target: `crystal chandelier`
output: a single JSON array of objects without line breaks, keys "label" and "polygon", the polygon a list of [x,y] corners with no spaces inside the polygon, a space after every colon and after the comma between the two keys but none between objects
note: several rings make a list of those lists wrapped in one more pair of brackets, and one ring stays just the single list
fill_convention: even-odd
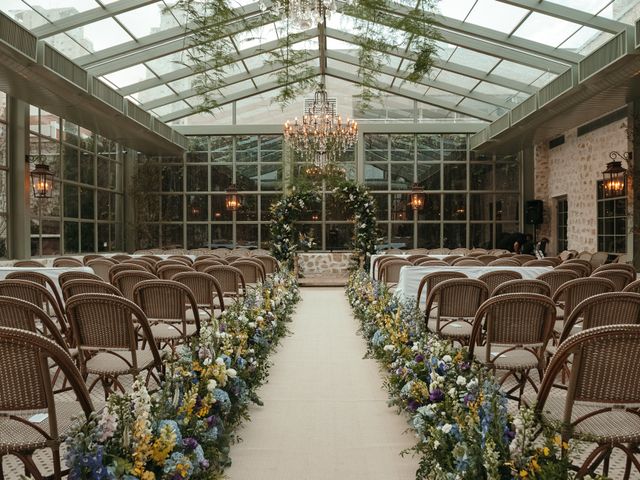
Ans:
[{"label": "crystal chandelier", "polygon": [[[271,4],[271,10],[278,16],[282,18],[287,18],[295,28],[305,30],[313,27],[321,23],[324,23],[325,17],[329,18],[332,13],[336,11],[336,4],[335,0],[273,0]],[[263,12],[269,9],[263,0],[260,0],[260,7]]]},{"label": "crystal chandelier", "polygon": [[307,161],[322,169],[332,162],[337,160],[347,149],[354,145],[357,139],[357,122],[347,118],[344,123],[341,116],[336,116],[335,110],[329,101],[323,82],[316,92],[308,114],[303,115],[301,122],[296,117],[292,125],[288,120],[284,126],[284,137],[286,142],[301,156],[303,161]]}]

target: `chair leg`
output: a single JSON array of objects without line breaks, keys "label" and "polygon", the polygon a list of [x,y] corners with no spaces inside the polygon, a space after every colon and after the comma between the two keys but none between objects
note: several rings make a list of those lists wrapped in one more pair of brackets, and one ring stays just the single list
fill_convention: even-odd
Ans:
[{"label": "chair leg", "polygon": [[594,449],[584,462],[578,471],[576,477],[579,478],[584,478],[585,475],[591,471],[595,470],[598,466],[604,459],[606,456],[610,455],[610,445],[604,444],[605,445],[600,445]]},{"label": "chair leg", "polygon": [[25,472],[25,476],[33,476],[35,480],[44,480],[44,478],[38,469],[33,460],[31,454],[14,454],[19,458],[23,464]]}]

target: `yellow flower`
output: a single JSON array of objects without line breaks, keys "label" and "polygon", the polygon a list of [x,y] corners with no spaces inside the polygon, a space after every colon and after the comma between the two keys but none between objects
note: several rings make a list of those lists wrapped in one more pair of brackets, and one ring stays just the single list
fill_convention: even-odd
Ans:
[{"label": "yellow flower", "polygon": [[543,453],[545,456],[549,456],[550,454],[550,449],[548,447],[544,447],[543,449]]},{"label": "yellow flower", "polygon": [[141,477],[141,480],[155,480],[155,478],[156,478],[154,473],[149,471],[145,471]]},{"label": "yellow flower", "polygon": [[526,470],[520,470],[519,475],[521,478],[525,478],[528,477],[529,474],[528,473]]}]

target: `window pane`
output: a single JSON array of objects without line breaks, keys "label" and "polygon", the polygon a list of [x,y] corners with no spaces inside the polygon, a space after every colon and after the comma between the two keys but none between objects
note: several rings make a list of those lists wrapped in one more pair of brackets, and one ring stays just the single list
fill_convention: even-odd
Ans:
[{"label": "window pane", "polygon": [[[72,185],[66,184],[64,187],[64,216],[67,217],[77,218],[79,216],[78,205],[78,187]],[[65,248],[66,251],[66,245]]]},{"label": "window pane", "polygon": [[109,176],[110,160],[102,157],[98,157],[97,162],[98,166],[97,173],[97,184],[99,187],[108,188],[109,186]]},{"label": "window pane", "polygon": [[211,248],[219,248],[224,247],[229,248],[233,248],[233,229],[231,224],[212,224],[211,227]]},{"label": "window pane", "polygon": [[162,224],[162,246],[165,248],[183,248],[183,226],[180,224]]},{"label": "window pane", "polygon": [[470,248],[482,248],[489,249],[493,248],[493,240],[492,236],[493,226],[492,224],[471,224],[470,229]]},{"label": "window pane", "polygon": [[466,168],[467,168],[465,164],[458,165],[444,165],[444,190],[462,190],[466,189]]},{"label": "window pane", "polygon": [[233,138],[229,136],[214,136],[210,137],[211,145],[211,162],[216,163],[232,163],[233,142]]},{"label": "window pane", "polygon": [[[208,195],[188,195],[187,198],[187,221],[205,221],[209,218],[208,211]],[[189,237],[186,239],[189,240]]]},{"label": "window pane", "polygon": [[277,202],[281,199],[280,195],[260,195],[261,221],[271,221],[271,215],[270,210],[272,205]]},{"label": "window pane", "polygon": [[443,226],[443,247],[452,249],[466,247],[466,224],[449,224],[445,223]]},{"label": "window pane", "polygon": [[95,241],[94,237],[95,231],[95,223],[80,223],[81,233],[81,252],[95,252],[95,247],[94,243]]},{"label": "window pane", "polygon": [[242,247],[257,247],[258,243],[258,224],[238,224],[236,227],[236,242],[237,246]]},{"label": "window pane", "polygon": [[258,178],[258,165],[236,165],[236,181],[237,187],[239,191],[258,191],[258,186],[257,182]]},{"label": "window pane", "polygon": [[63,149],[64,177],[67,180],[78,181],[78,150],[65,146]]},{"label": "window pane", "polygon": [[258,216],[257,208],[258,196],[254,195],[243,194],[241,197],[241,205],[240,209],[236,212],[236,220],[241,221],[253,221],[257,220]]},{"label": "window pane", "polygon": [[109,224],[98,224],[98,242],[97,246],[99,252],[105,252],[111,250],[109,247],[110,239]]},{"label": "window pane", "polygon": [[184,169],[182,165],[177,165],[173,166],[162,166],[162,191],[167,192],[178,192],[183,191],[183,173]]},{"label": "window pane", "polygon": [[493,202],[494,198],[493,194],[472,194],[470,197],[470,220],[484,220],[489,221],[494,219],[494,207]]},{"label": "window pane", "polygon": [[470,164],[470,190],[491,190],[493,187],[493,166],[485,164]]},{"label": "window pane", "polygon": [[367,134],[364,135],[365,147],[365,162],[388,161],[389,152],[388,139],[388,135]]},{"label": "window pane", "polygon": [[391,164],[391,190],[410,190],[413,183],[413,174],[414,168],[413,164]]},{"label": "window pane", "polygon": [[496,195],[496,221],[519,221],[519,195],[503,195]]},{"label": "window pane", "polygon": [[437,223],[436,224],[426,223],[419,223],[418,226],[418,248],[440,248],[440,232],[441,224]]},{"label": "window pane", "polygon": [[216,165],[211,167],[211,190],[224,192],[229,186],[232,182],[233,176],[233,171],[231,166],[220,166]]},{"label": "window pane", "polygon": [[519,190],[519,168],[517,163],[498,163],[496,166],[496,190]]},{"label": "window pane", "polygon": [[282,164],[264,164],[260,166],[261,172],[260,178],[261,190],[266,191],[275,191],[283,189],[283,168]]},{"label": "window pane", "polygon": [[208,225],[204,224],[188,224],[187,227],[187,248],[191,249],[194,248],[208,248]]},{"label": "window pane", "polygon": [[161,197],[162,205],[162,221],[181,221],[183,218],[182,199],[182,195],[165,195]]},{"label": "window pane", "polygon": [[388,211],[389,213],[388,201],[389,195],[385,193],[386,194],[372,194],[375,202],[378,221],[388,220]]},{"label": "window pane", "polygon": [[232,221],[232,213],[226,209],[225,199],[225,195],[211,195],[212,210],[211,221],[217,222],[224,221]]},{"label": "window pane", "polygon": [[257,162],[258,150],[258,136],[240,136],[236,138],[236,162],[248,162],[250,163]]},{"label": "window pane", "polygon": [[462,194],[444,194],[444,220],[466,220],[466,195]]},{"label": "window pane", "polygon": [[415,161],[414,160],[415,135],[391,135],[391,162]]},{"label": "window pane", "polygon": [[417,167],[418,183],[426,190],[441,190],[440,181],[440,170],[441,168],[439,164],[418,164]]},{"label": "window pane", "polygon": [[208,191],[208,166],[186,166],[187,174],[187,191]]},{"label": "window pane", "polygon": [[79,224],[76,222],[64,222],[64,247],[65,253],[77,253],[79,250],[79,242],[78,238],[79,232]]},{"label": "window pane", "polygon": [[95,206],[94,203],[94,190],[90,189],[80,188],[81,202],[81,218],[86,219],[94,219]]},{"label": "window pane", "polygon": [[394,223],[390,225],[391,233],[391,237],[390,248],[408,249],[413,247],[413,223]]},{"label": "window pane", "polygon": [[364,167],[364,177],[365,185],[371,190],[388,190],[388,164],[366,164]]},{"label": "window pane", "polygon": [[351,249],[353,232],[353,224],[327,224],[326,248],[330,250],[347,250]]}]

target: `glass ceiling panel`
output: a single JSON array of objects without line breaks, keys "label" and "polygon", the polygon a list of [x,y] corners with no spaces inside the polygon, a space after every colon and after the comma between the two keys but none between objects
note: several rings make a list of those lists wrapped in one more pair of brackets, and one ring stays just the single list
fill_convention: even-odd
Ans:
[{"label": "glass ceiling panel", "polygon": [[166,85],[176,92],[180,93],[190,89],[193,87],[193,83],[197,77],[197,75],[192,75],[192,76],[181,79],[171,82]]},{"label": "glass ceiling panel", "polygon": [[545,0],[544,4],[545,3],[553,3],[583,11],[593,14],[599,13],[603,8],[612,3],[612,0]]},{"label": "glass ceiling panel", "polygon": [[560,45],[560,48],[569,49],[579,51],[583,55],[587,55],[611,38],[613,37],[613,34],[608,33],[587,27],[583,26],[573,35]]},{"label": "glass ceiling panel", "polygon": [[115,18],[122,23],[127,30],[137,38],[145,36],[158,31],[168,29],[180,25],[170,13],[162,13],[165,4],[162,1],[157,3],[138,8],[116,16]]},{"label": "glass ceiling panel", "polygon": [[144,103],[160,98],[170,95],[174,95],[174,91],[165,85],[160,86],[156,87],[139,92],[135,93],[130,97],[136,98],[140,103]]},{"label": "glass ceiling panel", "polygon": [[473,110],[479,114],[496,118],[507,111],[505,109],[469,98],[466,98],[460,102],[458,106]]},{"label": "glass ceiling panel", "polygon": [[67,33],[81,44],[84,40],[88,40],[92,46],[92,52],[96,52],[126,42],[131,41],[132,37],[121,27],[117,23],[113,18],[109,18],[93,23],[86,27],[79,27],[68,31]]},{"label": "glass ceiling panel", "polygon": [[538,42],[555,48],[576,32],[580,26],[574,23],[564,20],[535,12],[533,12],[521,26],[514,32],[514,36]]},{"label": "glass ceiling panel", "polygon": [[437,4],[437,9],[442,15],[459,20],[464,20],[468,15],[470,10],[475,4],[477,0],[440,0]]},{"label": "glass ceiling panel", "polygon": [[478,80],[473,78],[442,70],[436,75],[434,75],[433,79],[439,81],[452,84],[469,90],[478,84]]},{"label": "glass ceiling panel", "polygon": [[73,39],[63,32],[54,36],[46,38],[45,41],[50,45],[55,48],[68,57],[72,59],[90,54],[93,49],[92,43],[86,39],[80,39],[77,41]]},{"label": "glass ceiling panel", "polygon": [[[48,19],[54,22],[61,19],[66,18],[75,14],[100,7],[94,0],[26,0],[23,2],[35,10],[37,9],[40,12]],[[5,1],[6,0],[2,0],[3,10]]]},{"label": "glass ceiling panel", "polygon": [[536,80],[545,72],[542,70],[527,66],[518,64],[507,60],[502,60],[498,66],[492,71],[493,74],[507,78],[516,79],[525,83],[530,83]]},{"label": "glass ceiling panel", "polygon": [[430,88],[426,90],[424,95],[426,96],[425,100],[431,99],[448,103],[454,105],[463,100],[464,96],[457,95],[434,88]]},{"label": "glass ceiling panel", "polygon": [[112,84],[117,88],[121,88],[151,78],[155,77],[151,71],[143,65],[140,64],[115,72],[106,75],[101,78]]},{"label": "glass ceiling panel", "polygon": [[244,50],[248,48],[255,47],[274,40],[278,39],[276,23],[282,23],[280,22],[276,22],[257,28],[248,31],[244,31],[233,36],[234,42],[239,50]]},{"label": "glass ceiling panel", "polygon": [[151,113],[159,117],[175,112],[188,108],[190,107],[186,102],[182,101],[177,102],[173,103],[151,110]]},{"label": "glass ceiling panel", "polygon": [[466,22],[499,31],[505,33],[511,33],[513,30],[529,12],[529,10],[513,6],[494,0],[478,0],[470,13],[465,20]]},{"label": "glass ceiling panel", "polygon": [[480,82],[473,91],[479,93],[507,98],[517,95],[518,91],[500,86],[491,83],[485,82]]},{"label": "glass ceiling panel", "polygon": [[458,47],[451,56],[449,60],[454,63],[485,71],[489,71],[498,63],[500,59],[487,55],[463,48]]},{"label": "glass ceiling panel", "polygon": [[183,63],[190,63],[186,52],[182,52],[178,53],[175,53],[146,62],[146,65],[158,75],[163,75],[186,67]]}]

